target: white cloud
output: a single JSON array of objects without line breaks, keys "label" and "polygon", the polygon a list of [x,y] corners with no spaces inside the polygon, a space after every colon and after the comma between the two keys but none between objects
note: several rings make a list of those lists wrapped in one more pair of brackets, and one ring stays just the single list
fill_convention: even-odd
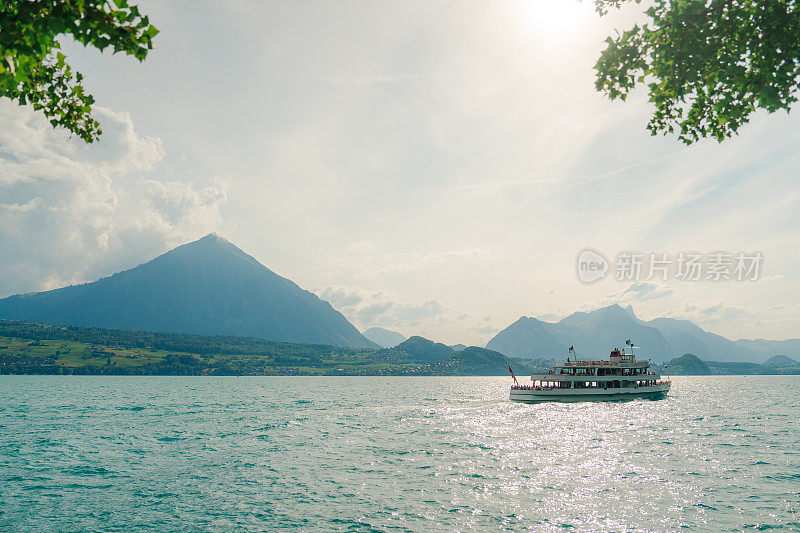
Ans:
[{"label": "white cloud", "polygon": [[0,295],[53,288],[67,284],[91,280],[149,259],[171,246],[218,228],[223,222],[218,208],[226,199],[227,184],[220,181],[208,187],[197,189],[191,184],[175,181],[160,181],[154,176],[165,155],[161,139],[137,135],[130,115],[96,106],[95,113],[102,124],[103,134],[99,142],[89,145],[53,128],[40,114],[3,100],[0,104],[0,201],[0,268],[4,273],[0,285]]},{"label": "white cloud", "polygon": [[421,304],[416,305],[402,304],[395,304],[392,308],[395,315],[401,322],[408,323],[412,325],[419,323],[421,321],[442,315],[445,309],[442,304],[435,300],[429,300]]},{"label": "white cloud", "polygon": [[484,335],[493,335],[500,331],[497,327],[486,325],[482,326],[474,326],[469,329],[479,334]]},{"label": "white cloud", "polygon": [[683,303],[682,307],[671,312],[671,315],[700,323],[707,323],[734,320],[739,320],[745,318],[753,318],[759,316],[760,309],[752,307],[729,305],[722,300],[712,301],[702,301],[688,300]]},{"label": "white cloud", "polygon": [[621,305],[664,298],[672,295],[674,291],[668,284],[649,281],[633,282],[625,289],[606,298],[606,303],[617,303]]},{"label": "white cloud", "polygon": [[419,326],[441,318],[445,312],[445,307],[436,300],[430,300],[417,304],[412,304],[399,301],[384,291],[375,292],[371,293],[360,288],[340,287],[326,287],[313,291],[321,298],[325,300],[351,320],[361,329],[372,326],[395,327],[410,327]]},{"label": "white cloud", "polygon": [[550,322],[556,322],[577,311],[588,312],[615,304],[622,306],[637,304],[647,304],[651,306],[655,303],[663,305],[671,302],[674,295],[674,289],[664,282],[642,281],[631,283],[623,289],[616,292],[596,299],[580,302],[574,305],[569,303],[550,306],[550,310],[536,315],[539,320]]},{"label": "white cloud", "polygon": [[333,269],[350,271],[356,267],[363,275],[382,276],[393,273],[421,271],[463,261],[473,261],[486,259],[491,255],[488,249],[477,247],[451,249],[427,253],[416,251],[403,252],[386,249],[378,246],[373,243],[361,241],[350,245],[345,249],[346,254],[344,258],[331,261],[330,265]]},{"label": "white cloud", "polygon": [[220,205],[226,201],[229,182],[221,180],[215,180],[215,185],[196,190],[191,184],[175,181],[158,181],[150,179],[141,181],[143,200],[148,207],[149,223],[157,225],[167,231],[185,229],[192,233],[208,233],[222,224],[222,218],[219,211]]},{"label": "white cloud", "polygon": [[329,302],[333,307],[338,309],[355,307],[362,302],[365,297],[357,291],[359,290],[340,287],[327,287],[316,291],[319,297]]}]

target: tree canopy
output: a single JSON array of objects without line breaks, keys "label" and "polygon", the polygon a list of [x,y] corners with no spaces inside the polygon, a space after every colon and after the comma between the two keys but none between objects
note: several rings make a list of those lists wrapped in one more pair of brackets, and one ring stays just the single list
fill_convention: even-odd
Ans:
[{"label": "tree canopy", "polygon": [[[800,73],[800,3],[795,0],[651,0],[645,13],[649,21],[607,39],[607,45],[596,64],[596,88],[613,99],[623,99],[638,86],[646,86],[655,111],[647,127],[653,133],[676,133],[679,139],[688,144],[710,136],[720,142],[736,133],[758,108],[772,112],[789,108],[798,98],[798,77]],[[596,0],[596,7],[601,15],[631,0]]]},{"label": "tree canopy", "polygon": [[87,142],[92,142],[102,133],[100,125],[91,115],[94,98],[83,89],[83,75],[72,70],[60,48],[59,37],[71,35],[77,42],[103,50],[111,47],[115,53],[122,52],[142,61],[153,47],[152,41],[158,30],[150,24],[147,16],[141,15],[137,6],[128,4],[127,0],[0,0],[0,95],[15,100],[21,105],[29,104],[46,115],[54,127],[60,126],[77,135]]}]

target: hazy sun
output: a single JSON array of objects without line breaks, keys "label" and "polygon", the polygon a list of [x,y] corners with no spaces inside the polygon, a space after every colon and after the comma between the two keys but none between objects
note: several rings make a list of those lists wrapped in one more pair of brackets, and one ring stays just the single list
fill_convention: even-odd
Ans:
[{"label": "hazy sun", "polygon": [[568,37],[578,32],[585,23],[593,14],[594,2],[589,0],[517,0],[520,16],[524,24],[540,36],[551,38]]}]

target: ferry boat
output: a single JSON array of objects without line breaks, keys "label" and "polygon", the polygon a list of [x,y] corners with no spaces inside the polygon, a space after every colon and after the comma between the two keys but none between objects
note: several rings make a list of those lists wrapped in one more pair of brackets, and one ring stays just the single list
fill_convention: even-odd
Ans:
[{"label": "ferry boat", "polygon": [[566,362],[556,366],[546,374],[531,374],[532,385],[520,385],[513,374],[514,382],[510,391],[510,400],[523,402],[564,401],[619,400],[637,398],[659,399],[666,396],[670,388],[671,381],[661,379],[661,374],[649,370],[649,361],[637,361],[633,352],[634,345],[627,341],[631,351],[615,349],[611,351],[609,360],[591,361],[572,361],[568,358]]}]

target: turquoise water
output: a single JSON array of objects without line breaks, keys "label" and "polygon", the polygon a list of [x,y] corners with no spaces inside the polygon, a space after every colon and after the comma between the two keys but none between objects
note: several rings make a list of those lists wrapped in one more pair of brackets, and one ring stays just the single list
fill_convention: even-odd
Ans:
[{"label": "turquoise water", "polygon": [[508,378],[269,378],[0,376],[0,530],[155,530],[212,531],[277,529],[370,531],[559,530],[601,531],[693,529],[735,531],[745,528],[800,530],[800,377],[678,377],[667,400],[616,403],[516,404],[507,401]]}]

